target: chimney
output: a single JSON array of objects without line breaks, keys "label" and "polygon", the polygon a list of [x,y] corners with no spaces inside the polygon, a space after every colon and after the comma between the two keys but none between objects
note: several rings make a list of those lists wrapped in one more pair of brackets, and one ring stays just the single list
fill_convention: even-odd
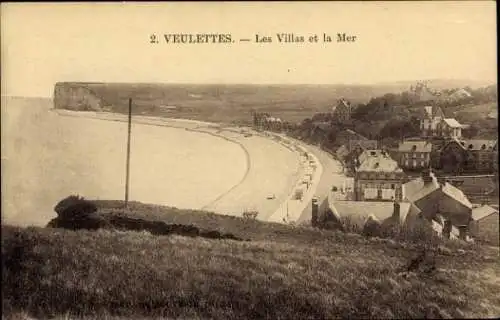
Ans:
[{"label": "chimney", "polygon": [[313,198],[311,202],[312,202],[312,214],[311,223],[313,227],[316,227],[318,224],[318,200],[317,198]]},{"label": "chimney", "polygon": [[443,177],[437,177],[437,180],[440,185],[440,188],[444,187],[445,183],[446,185],[447,179]]},{"label": "chimney", "polygon": [[460,226],[458,227],[459,231],[459,239],[462,240],[466,241],[467,235],[467,226]]},{"label": "chimney", "polygon": [[430,183],[433,181],[432,172],[430,169],[426,169],[422,170],[422,178],[425,184]]},{"label": "chimney", "polygon": [[398,219],[400,219],[400,203],[398,201],[394,201],[393,212],[393,217],[394,217]]},{"label": "chimney", "polygon": [[446,220],[445,219],[444,224],[442,231],[443,236],[448,239],[450,238],[450,234],[452,229],[452,225],[450,220]]}]

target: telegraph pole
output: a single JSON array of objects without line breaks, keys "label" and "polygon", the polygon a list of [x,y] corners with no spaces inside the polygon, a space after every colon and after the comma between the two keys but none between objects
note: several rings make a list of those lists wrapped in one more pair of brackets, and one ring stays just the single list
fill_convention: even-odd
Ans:
[{"label": "telegraph pole", "polygon": [[126,165],[126,173],[125,194],[125,207],[128,207],[129,193],[130,170],[130,156],[131,134],[131,130],[132,108],[132,100],[133,99],[129,98],[128,122],[128,127],[127,144]]}]

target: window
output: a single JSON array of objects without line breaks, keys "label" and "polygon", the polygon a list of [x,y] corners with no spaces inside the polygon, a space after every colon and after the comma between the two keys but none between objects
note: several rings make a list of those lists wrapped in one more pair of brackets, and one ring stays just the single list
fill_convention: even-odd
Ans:
[{"label": "window", "polygon": [[421,161],[421,166],[424,167],[425,165],[425,161]]},{"label": "window", "polygon": [[391,189],[395,189],[395,184],[391,184]]}]

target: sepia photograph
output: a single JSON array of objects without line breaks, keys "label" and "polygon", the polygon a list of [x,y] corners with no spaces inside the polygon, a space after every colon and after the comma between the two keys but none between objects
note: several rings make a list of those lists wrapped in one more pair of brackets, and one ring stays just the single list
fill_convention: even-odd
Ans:
[{"label": "sepia photograph", "polygon": [[2,320],[55,319],[352,319],[500,318],[500,261],[498,152],[497,13],[495,1],[133,2],[1,3],[1,184]]}]

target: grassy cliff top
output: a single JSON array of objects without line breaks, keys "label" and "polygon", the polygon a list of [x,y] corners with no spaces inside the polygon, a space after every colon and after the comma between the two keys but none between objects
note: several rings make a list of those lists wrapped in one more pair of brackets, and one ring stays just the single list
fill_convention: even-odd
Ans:
[{"label": "grassy cliff top", "polygon": [[[259,319],[352,318],[494,317],[500,315],[498,249],[469,245],[446,243],[429,252],[419,269],[414,272],[404,272],[410,261],[420,254],[420,246],[379,239],[366,239],[358,235],[250,221],[239,218],[134,203],[127,214],[173,223],[189,223],[208,229],[227,231],[252,240],[248,242],[175,236],[154,236],[145,232],[79,231],[45,228],[20,228],[2,225],[2,287],[4,315],[29,315],[44,318],[58,316],[97,317],[145,317],[237,319],[255,318]],[[427,272],[429,266],[435,266],[436,270]],[[109,207],[118,203],[108,202]]]}]

